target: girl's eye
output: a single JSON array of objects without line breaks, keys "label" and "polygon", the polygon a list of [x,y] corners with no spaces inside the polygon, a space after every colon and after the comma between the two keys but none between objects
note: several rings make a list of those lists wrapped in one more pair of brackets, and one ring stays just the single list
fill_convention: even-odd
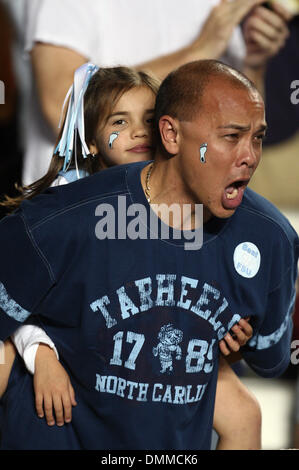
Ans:
[{"label": "girl's eye", "polygon": [[118,120],[114,122],[113,121],[113,125],[122,125],[126,122],[124,121],[126,120],[120,119]]},{"label": "girl's eye", "polygon": [[154,120],[154,118],[149,118],[145,121],[148,122],[146,123],[153,124]]}]

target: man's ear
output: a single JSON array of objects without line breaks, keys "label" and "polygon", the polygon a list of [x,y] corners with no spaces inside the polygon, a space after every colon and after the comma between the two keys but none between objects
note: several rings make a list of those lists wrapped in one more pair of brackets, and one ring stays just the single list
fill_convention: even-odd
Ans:
[{"label": "man's ear", "polygon": [[167,115],[165,115],[160,118],[159,123],[159,129],[162,143],[166,151],[170,154],[175,155],[179,153],[179,122],[178,120]]}]

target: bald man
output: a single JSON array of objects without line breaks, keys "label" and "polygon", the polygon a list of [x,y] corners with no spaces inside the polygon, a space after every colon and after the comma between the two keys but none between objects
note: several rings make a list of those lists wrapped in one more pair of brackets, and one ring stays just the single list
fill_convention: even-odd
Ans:
[{"label": "bald man", "polygon": [[237,322],[249,316],[254,333],[249,343],[241,349],[242,356],[259,376],[270,377],[280,375],[289,364],[298,246],[298,237],[288,222],[275,207],[247,187],[261,157],[266,124],[263,100],[253,84],[243,75],[220,62],[208,60],[189,63],[171,73],[161,85],[156,104],[157,147],[154,162],[142,162],[116,167],[60,188],[53,188],[29,202],[25,202],[15,214],[2,221],[0,226],[1,254],[0,279],[0,338],[3,342],[23,321],[38,322],[54,342],[76,392],[77,402],[71,423],[62,427],[50,428],[35,415],[31,378],[17,356],[5,396],[5,425],[1,448],[45,449],[210,449],[219,359],[219,343]]}]

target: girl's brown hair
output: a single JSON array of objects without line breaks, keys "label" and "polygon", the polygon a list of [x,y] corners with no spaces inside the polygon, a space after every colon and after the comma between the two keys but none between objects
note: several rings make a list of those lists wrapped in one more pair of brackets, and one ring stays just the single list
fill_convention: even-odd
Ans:
[{"label": "girl's brown hair", "polygon": [[[118,66],[120,67],[100,68],[91,78],[84,96],[84,118],[85,140],[88,147],[96,140],[97,135],[104,127],[108,118],[117,102],[124,93],[135,87],[147,87],[151,89],[156,96],[159,88],[159,81],[154,77],[145,72],[136,70],[128,67]],[[15,210],[21,203],[24,199],[30,199],[39,194],[46,189],[52,184],[63,167],[64,159],[57,154],[53,154],[48,171],[43,177],[27,186],[17,188],[21,195],[13,198],[6,196],[4,200],[0,204],[10,211]],[[76,145],[77,155],[78,167],[92,174],[102,169],[101,154],[94,156],[90,155],[84,159],[82,155],[80,139],[75,136],[74,149]],[[56,142],[55,149],[61,137],[63,130],[64,124],[61,129]]]}]

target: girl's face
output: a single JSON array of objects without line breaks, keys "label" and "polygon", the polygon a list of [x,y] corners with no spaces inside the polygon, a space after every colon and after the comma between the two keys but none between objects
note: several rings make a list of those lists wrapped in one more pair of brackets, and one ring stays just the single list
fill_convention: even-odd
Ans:
[{"label": "girl's face", "polygon": [[140,87],[136,87],[124,93],[116,104],[107,120],[106,124],[97,137],[95,144],[90,146],[91,153],[100,153],[104,166],[110,166],[152,159],[152,141],[153,119],[155,100],[155,95],[152,90],[145,86]]}]

